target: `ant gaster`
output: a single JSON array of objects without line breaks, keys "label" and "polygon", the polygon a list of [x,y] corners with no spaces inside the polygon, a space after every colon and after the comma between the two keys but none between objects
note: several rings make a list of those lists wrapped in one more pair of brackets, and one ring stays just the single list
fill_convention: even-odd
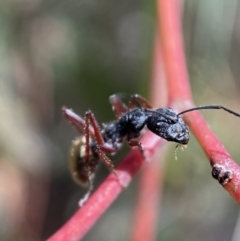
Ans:
[{"label": "ant gaster", "polygon": [[183,111],[177,114],[170,108],[165,108],[153,109],[150,103],[138,94],[131,95],[128,107],[122,102],[117,94],[114,95],[110,96],[109,100],[116,116],[117,120],[103,125],[102,130],[100,127],[94,115],[90,110],[85,113],[85,120],[76,114],[70,109],[63,107],[62,111],[67,119],[73,124],[80,134],[80,137],[73,141],[70,156],[70,169],[73,179],[79,184],[84,187],[88,187],[88,190],[84,197],[80,200],[79,205],[82,206],[88,198],[93,188],[93,181],[96,169],[100,160],[118,177],[118,176],[111,161],[106,154],[114,154],[120,149],[123,144],[123,140],[126,139],[128,144],[132,147],[137,146],[144,157],[143,145],[139,141],[134,139],[139,137],[145,126],[152,132],[168,141],[176,142],[179,145],[185,145],[188,143],[190,134],[187,126],[180,116],[181,115],[187,112],[203,109],[221,109],[237,116],[240,117],[239,114],[219,105],[200,106]]}]

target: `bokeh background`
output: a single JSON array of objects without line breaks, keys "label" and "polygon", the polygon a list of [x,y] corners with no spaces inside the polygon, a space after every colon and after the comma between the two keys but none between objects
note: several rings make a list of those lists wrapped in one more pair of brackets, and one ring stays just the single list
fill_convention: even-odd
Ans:
[{"label": "bokeh background", "polygon": [[[52,234],[64,224],[78,208],[77,204],[85,191],[73,182],[68,172],[68,156],[70,144],[78,134],[61,115],[61,109],[63,105],[70,107],[83,116],[87,109],[92,109],[100,123],[114,119],[108,99],[109,95],[116,93],[138,93],[149,98],[152,67],[153,46],[156,24],[155,1],[79,0],[1,0],[0,5],[0,240],[44,240]],[[238,223],[239,209],[235,202],[211,176],[211,170],[207,158],[192,135],[191,140],[184,152],[178,149],[178,161],[174,159],[174,143],[169,144],[170,148],[165,166],[163,197],[159,212],[157,240],[213,241],[240,240]],[[240,0],[184,0],[182,4],[182,18],[188,67],[194,98],[197,105],[218,103],[240,112],[239,90],[240,86]],[[128,240],[131,232],[132,217],[137,195],[138,176],[121,195],[83,240]],[[240,119],[220,111],[214,110],[203,112],[209,124],[235,160],[239,161]],[[105,167],[101,167],[98,173],[95,188],[109,174]],[[112,159],[117,163],[130,148],[125,148]],[[159,88],[159,95],[165,94]]]}]

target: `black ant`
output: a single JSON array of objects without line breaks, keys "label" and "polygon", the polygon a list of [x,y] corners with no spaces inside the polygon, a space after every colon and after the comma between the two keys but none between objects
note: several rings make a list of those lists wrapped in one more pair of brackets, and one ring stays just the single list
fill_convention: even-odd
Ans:
[{"label": "black ant", "polygon": [[145,126],[152,132],[168,141],[176,142],[179,145],[186,145],[189,141],[190,134],[187,126],[180,115],[192,111],[204,109],[221,109],[239,117],[240,117],[240,114],[237,113],[220,105],[212,105],[195,107],[181,112],[177,114],[170,108],[165,108],[153,109],[150,103],[138,94],[131,95],[128,107],[122,102],[117,94],[114,95],[110,96],[109,100],[115,113],[117,120],[109,123],[100,128],[98,123],[92,111],[88,110],[85,114],[85,119],[82,118],[71,110],[64,107],[62,109],[65,116],[75,127],[81,135],[80,137],[73,141],[70,157],[70,169],[73,179],[79,184],[84,187],[88,187],[88,190],[84,197],[80,200],[79,205],[82,206],[87,199],[88,199],[93,188],[93,181],[96,169],[100,160],[115,174],[118,179],[118,175],[111,161],[106,154],[114,154],[120,149],[123,144],[123,140],[126,139],[128,144],[132,147],[137,146],[144,157],[143,145],[139,141],[134,139],[139,137]]}]

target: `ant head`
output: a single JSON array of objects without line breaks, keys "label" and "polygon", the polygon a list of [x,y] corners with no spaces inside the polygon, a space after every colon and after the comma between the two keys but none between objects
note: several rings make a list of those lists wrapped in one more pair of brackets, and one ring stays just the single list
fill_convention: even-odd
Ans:
[{"label": "ant head", "polygon": [[148,129],[157,135],[167,140],[168,141],[172,141],[183,145],[188,143],[189,139],[189,132],[188,128],[182,118],[175,113],[171,108],[161,108],[154,111],[153,111],[151,116],[149,118],[147,124]]}]

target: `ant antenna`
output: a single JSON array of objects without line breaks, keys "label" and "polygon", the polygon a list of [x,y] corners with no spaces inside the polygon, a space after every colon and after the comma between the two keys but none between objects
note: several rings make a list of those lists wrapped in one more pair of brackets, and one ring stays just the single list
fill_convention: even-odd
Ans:
[{"label": "ant antenna", "polygon": [[229,112],[229,113],[234,115],[238,117],[240,117],[240,114],[233,111],[223,106],[219,105],[208,105],[206,106],[201,106],[189,109],[181,112],[177,114],[177,116],[181,115],[185,113],[197,110],[208,109],[222,109],[227,112]]}]

